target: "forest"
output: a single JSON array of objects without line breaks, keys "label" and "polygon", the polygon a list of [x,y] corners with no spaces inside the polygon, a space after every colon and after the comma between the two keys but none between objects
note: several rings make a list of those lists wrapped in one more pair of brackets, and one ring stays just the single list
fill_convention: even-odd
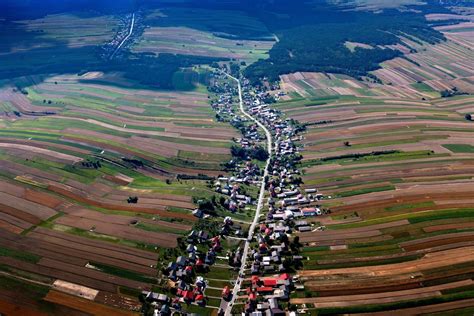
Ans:
[{"label": "forest", "polygon": [[[378,68],[380,63],[401,55],[399,51],[378,46],[401,43],[400,35],[432,44],[444,40],[443,35],[433,29],[431,24],[423,17],[426,12],[448,12],[446,8],[434,0],[429,0],[427,5],[415,7],[418,11],[387,10],[381,13],[342,10],[338,7],[322,1],[315,2],[274,0],[270,1],[231,0],[223,2],[214,0],[200,1],[122,0],[114,2],[106,1],[96,4],[87,0],[78,2],[66,1],[62,4],[23,13],[19,16],[48,14],[75,9],[79,4],[85,4],[88,14],[119,13],[138,7],[144,9],[159,8],[170,15],[166,18],[149,21],[151,25],[168,26],[184,26],[209,32],[221,37],[239,39],[269,39],[276,35],[279,40],[270,51],[268,59],[258,61],[245,69],[245,75],[254,82],[263,76],[276,81],[281,74],[299,71],[314,71],[340,73],[358,77]],[[4,40],[0,46],[0,51],[8,51],[12,45],[20,46],[22,42],[34,43],[38,40],[41,45],[28,51],[5,55],[0,62],[0,80],[34,74],[69,73],[83,73],[89,70],[124,72],[125,76],[142,84],[164,89],[175,89],[180,69],[194,65],[208,64],[219,60],[206,57],[163,54],[157,56],[130,53],[124,61],[111,62],[97,58],[97,47],[89,46],[74,48],[56,40],[40,38],[41,34],[28,32],[9,21],[22,5],[10,0],[2,4],[5,21],[0,20],[0,35]],[[344,45],[346,41],[368,44],[372,49],[356,47],[352,52]],[[192,85],[178,83],[179,87],[192,88]],[[189,19],[194,14],[202,14],[199,18]],[[50,58],[51,54],[55,55],[54,60]],[[194,76],[182,76],[190,79]]]},{"label": "forest", "polygon": [[[380,63],[401,55],[400,51],[387,48],[382,48],[378,45],[386,45],[403,44],[399,36],[404,36],[417,39],[429,43],[436,43],[444,40],[444,36],[432,28],[421,13],[407,12],[401,12],[397,10],[389,10],[378,14],[366,12],[342,12],[328,5],[320,5],[315,8],[309,8],[304,12],[296,10],[287,14],[294,15],[293,19],[263,18],[270,30],[276,33],[280,40],[271,50],[269,59],[261,60],[247,68],[245,73],[253,82],[264,76],[272,80],[277,80],[279,75],[299,71],[311,71],[340,73],[357,77],[366,75],[368,71],[377,69]],[[346,41],[361,43],[371,45],[373,49],[365,49],[357,47],[352,52],[344,45]],[[288,28],[284,27],[286,21]]]}]

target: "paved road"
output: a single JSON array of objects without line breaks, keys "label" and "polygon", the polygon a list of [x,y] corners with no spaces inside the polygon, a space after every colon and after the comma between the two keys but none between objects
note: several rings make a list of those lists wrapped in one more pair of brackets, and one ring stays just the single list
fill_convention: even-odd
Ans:
[{"label": "paved road", "polygon": [[[231,310],[239,291],[240,291],[243,279],[243,278],[239,276],[244,274],[244,272],[250,246],[250,240],[252,240],[256,226],[258,222],[263,205],[265,193],[265,181],[262,181],[259,194],[255,216],[253,221],[249,229],[248,239],[245,241],[239,273],[232,293],[232,297],[225,309],[225,316],[231,315]],[[240,112],[245,116],[254,122],[265,132],[269,157],[266,162],[263,177],[264,178],[268,176],[268,170],[271,158],[272,158],[272,146],[273,142],[271,133],[262,123],[245,111],[243,102],[241,85],[239,79],[224,72],[225,75],[237,82],[238,86],[239,104]]]},{"label": "paved road", "polygon": [[135,13],[132,14],[132,19],[129,32],[126,37],[122,40],[116,49],[111,56],[110,59],[113,59],[115,55],[120,49],[127,40],[129,39],[133,32],[135,21]]}]

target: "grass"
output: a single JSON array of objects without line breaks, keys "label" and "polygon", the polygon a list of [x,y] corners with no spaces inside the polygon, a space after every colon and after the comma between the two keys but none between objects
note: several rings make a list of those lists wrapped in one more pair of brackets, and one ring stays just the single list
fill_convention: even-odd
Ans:
[{"label": "grass", "polygon": [[235,273],[229,269],[222,268],[213,266],[210,271],[204,274],[201,274],[206,278],[217,279],[225,281],[230,280],[232,280]]},{"label": "grass", "polygon": [[72,227],[56,224],[51,224],[48,228],[55,230],[64,232],[79,236],[103,241],[116,243],[131,247],[154,252],[156,247],[155,245],[145,243],[116,237],[108,235],[101,234],[78,228]]},{"label": "grass", "polygon": [[458,218],[474,218],[474,208],[468,208],[466,209],[455,209],[433,210],[424,211],[413,213],[407,213],[394,215],[381,218],[377,218],[354,223],[342,224],[328,225],[327,227],[330,229],[346,229],[351,228],[364,227],[377,224],[384,223],[406,219],[412,224],[443,219]]},{"label": "grass", "polygon": [[103,264],[94,262],[90,262],[90,264],[99,270],[105,273],[113,275],[120,277],[137,281],[147,283],[157,283],[156,279],[146,276],[136,272],[116,267]]},{"label": "grass", "polygon": [[40,256],[23,251],[6,248],[4,247],[0,247],[0,257],[4,256],[9,257],[23,261],[24,261],[32,263],[37,263],[41,258]]},{"label": "grass", "polygon": [[12,277],[1,275],[0,278],[0,288],[10,291],[14,291],[17,293],[21,293],[21,295],[25,295],[33,298],[40,299],[44,297],[49,291],[49,287],[44,286],[34,283],[25,282]]},{"label": "grass", "polygon": [[443,144],[442,146],[451,151],[454,153],[474,153],[474,146],[466,144]]},{"label": "grass", "polygon": [[142,223],[140,222],[133,226],[135,227],[144,230],[152,232],[163,232],[179,234],[184,234],[188,232],[174,228],[172,228],[164,226],[156,225],[151,225],[146,223]]},{"label": "grass", "polygon": [[407,211],[411,209],[420,208],[431,207],[435,206],[435,203],[431,201],[427,201],[425,202],[414,203],[404,204],[399,204],[391,206],[385,208],[385,210],[390,211],[398,211],[407,210]]},{"label": "grass", "polygon": [[411,261],[419,259],[423,256],[421,255],[413,255],[409,256],[405,256],[394,258],[379,260],[374,260],[359,262],[330,263],[330,264],[304,263],[304,269],[312,270],[331,269],[337,269],[357,267],[372,266],[388,264],[392,264]]},{"label": "grass", "polygon": [[341,192],[334,194],[334,197],[348,197],[358,195],[371,193],[376,192],[380,192],[384,191],[395,190],[395,187],[392,185],[387,185],[385,186],[381,186],[377,187],[360,189],[348,191]]},{"label": "grass", "polygon": [[305,168],[317,165],[332,164],[338,164],[345,165],[352,164],[369,163],[378,162],[399,161],[413,159],[420,159],[428,157],[436,157],[447,156],[443,154],[436,154],[432,151],[428,150],[420,150],[418,151],[412,151],[406,152],[396,151],[384,153],[382,152],[378,153],[376,152],[359,154],[351,155],[332,156],[318,159],[308,160],[302,162],[300,167]]}]

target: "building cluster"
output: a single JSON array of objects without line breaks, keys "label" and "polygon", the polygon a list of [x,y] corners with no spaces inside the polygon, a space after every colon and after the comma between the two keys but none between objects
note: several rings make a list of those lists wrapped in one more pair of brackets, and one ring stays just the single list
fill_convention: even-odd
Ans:
[{"label": "building cluster", "polygon": [[299,240],[294,238],[294,233],[312,231],[311,218],[323,214],[324,210],[320,209],[319,202],[323,197],[316,188],[302,188],[301,174],[296,166],[301,158],[296,142],[301,139],[298,134],[302,128],[293,120],[284,118],[280,112],[267,105],[268,95],[266,89],[253,87],[245,80],[241,80],[243,84],[243,100],[247,111],[261,122],[272,133],[273,141],[273,153],[269,167],[269,175],[265,182],[268,197],[267,202],[268,212],[261,220],[254,235],[256,239],[256,245],[252,247],[247,264],[247,287],[245,288],[246,302],[243,314],[248,315],[284,315],[292,312],[284,309],[288,304],[291,291],[304,289],[303,285],[297,282],[297,276],[293,277],[289,274],[302,266],[302,261],[306,259],[299,254]]},{"label": "building cluster", "polygon": [[[119,21],[117,26],[117,30],[112,39],[103,45],[101,46],[100,57],[104,59],[110,59],[114,54],[119,46],[123,41],[129,34],[132,21],[132,14],[128,14],[119,17]],[[134,32],[131,34],[126,43],[122,44],[122,48],[129,47],[130,43],[140,34],[143,27],[140,22],[142,18],[142,12],[138,11],[135,14]]]},{"label": "building cluster", "polygon": [[[182,310],[182,304],[193,304],[201,306],[205,306],[207,302],[205,292],[207,285],[207,281],[201,276],[196,276],[196,272],[204,272],[208,270],[210,266],[214,264],[218,253],[222,250],[220,235],[211,238],[207,232],[191,230],[186,239],[187,244],[186,251],[187,255],[178,256],[175,261],[169,262],[167,267],[163,271],[166,276],[169,292],[174,294],[174,298],[165,294],[161,294],[147,291],[143,293],[145,300],[153,306],[154,310],[154,315],[167,316],[176,312],[186,314]],[[207,246],[208,250],[204,252],[198,250],[198,245],[200,249]]]},{"label": "building cluster", "polygon": [[[219,236],[213,237],[202,231],[193,230],[186,238],[186,253],[170,263],[164,271],[174,298],[151,292],[146,294],[146,299],[154,303],[155,315],[167,315],[174,312],[186,313],[181,310],[181,304],[195,304],[204,306],[206,302],[205,291],[207,282],[195,273],[207,271],[215,262],[218,253],[222,250],[221,239],[231,235],[239,237],[244,240],[245,246],[241,243],[236,249],[227,251],[227,258],[230,267],[241,268],[243,263],[242,256],[247,255],[243,272],[239,273],[238,279],[243,281],[236,299],[245,301],[242,307],[243,315],[277,315],[296,314],[288,308],[290,296],[293,291],[304,289],[297,276],[290,275],[301,267],[305,258],[299,254],[300,245],[295,233],[313,231],[311,218],[322,214],[326,211],[319,207],[319,201],[325,197],[315,188],[302,187],[301,174],[297,167],[301,156],[296,142],[302,138],[298,134],[302,128],[293,120],[284,118],[280,112],[268,106],[268,102],[272,99],[265,87],[252,87],[247,80],[243,80],[242,98],[247,111],[271,132],[273,140],[268,176],[264,178],[261,164],[255,160],[266,161],[258,158],[259,150],[267,154],[262,144],[266,137],[258,126],[237,111],[235,99],[238,90],[226,80],[224,75],[215,73],[215,83],[208,89],[218,95],[217,99],[211,102],[218,120],[229,122],[241,131],[241,137],[234,140],[236,145],[232,149],[233,159],[226,164],[227,171],[231,171],[229,176],[219,176],[212,185],[214,190],[218,194],[219,203],[232,214],[258,202],[247,193],[250,185],[260,186],[263,180],[266,191],[265,208],[269,211],[260,217],[258,225],[253,233],[245,240],[245,231],[228,216],[221,222]],[[233,308],[233,291],[227,286],[222,289],[222,300],[218,314],[223,315],[225,311]],[[203,209],[199,208],[192,212],[198,219],[211,216]]]}]

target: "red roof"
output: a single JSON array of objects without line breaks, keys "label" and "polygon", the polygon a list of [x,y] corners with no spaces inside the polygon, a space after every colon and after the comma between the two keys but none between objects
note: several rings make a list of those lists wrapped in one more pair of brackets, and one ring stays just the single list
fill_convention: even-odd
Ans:
[{"label": "red roof", "polygon": [[222,295],[225,296],[229,295],[230,294],[230,290],[228,286],[225,286],[222,291]]},{"label": "red roof", "polygon": [[195,298],[196,301],[203,301],[204,300],[204,296],[202,294],[198,294]]},{"label": "red roof", "polygon": [[188,299],[193,300],[194,298],[194,293],[191,291],[183,291],[183,297]]},{"label": "red roof", "polygon": [[188,271],[192,271],[192,265],[191,267],[190,265],[186,267],[185,270]]},{"label": "red roof", "polygon": [[257,296],[255,292],[253,292],[249,294],[249,299],[252,300],[256,300]]},{"label": "red roof", "polygon": [[259,292],[272,292],[273,290],[273,288],[271,287],[260,287],[256,289],[258,293]]},{"label": "red roof", "polygon": [[281,280],[286,280],[290,279],[290,275],[287,273],[283,273],[285,274],[282,274],[277,278]]},{"label": "red roof", "polygon": [[203,263],[204,263],[202,259],[198,259],[196,262],[196,265],[203,265]]},{"label": "red roof", "polygon": [[268,279],[264,279],[263,282],[265,287],[272,287],[277,285],[277,280],[273,278],[266,278]]}]

